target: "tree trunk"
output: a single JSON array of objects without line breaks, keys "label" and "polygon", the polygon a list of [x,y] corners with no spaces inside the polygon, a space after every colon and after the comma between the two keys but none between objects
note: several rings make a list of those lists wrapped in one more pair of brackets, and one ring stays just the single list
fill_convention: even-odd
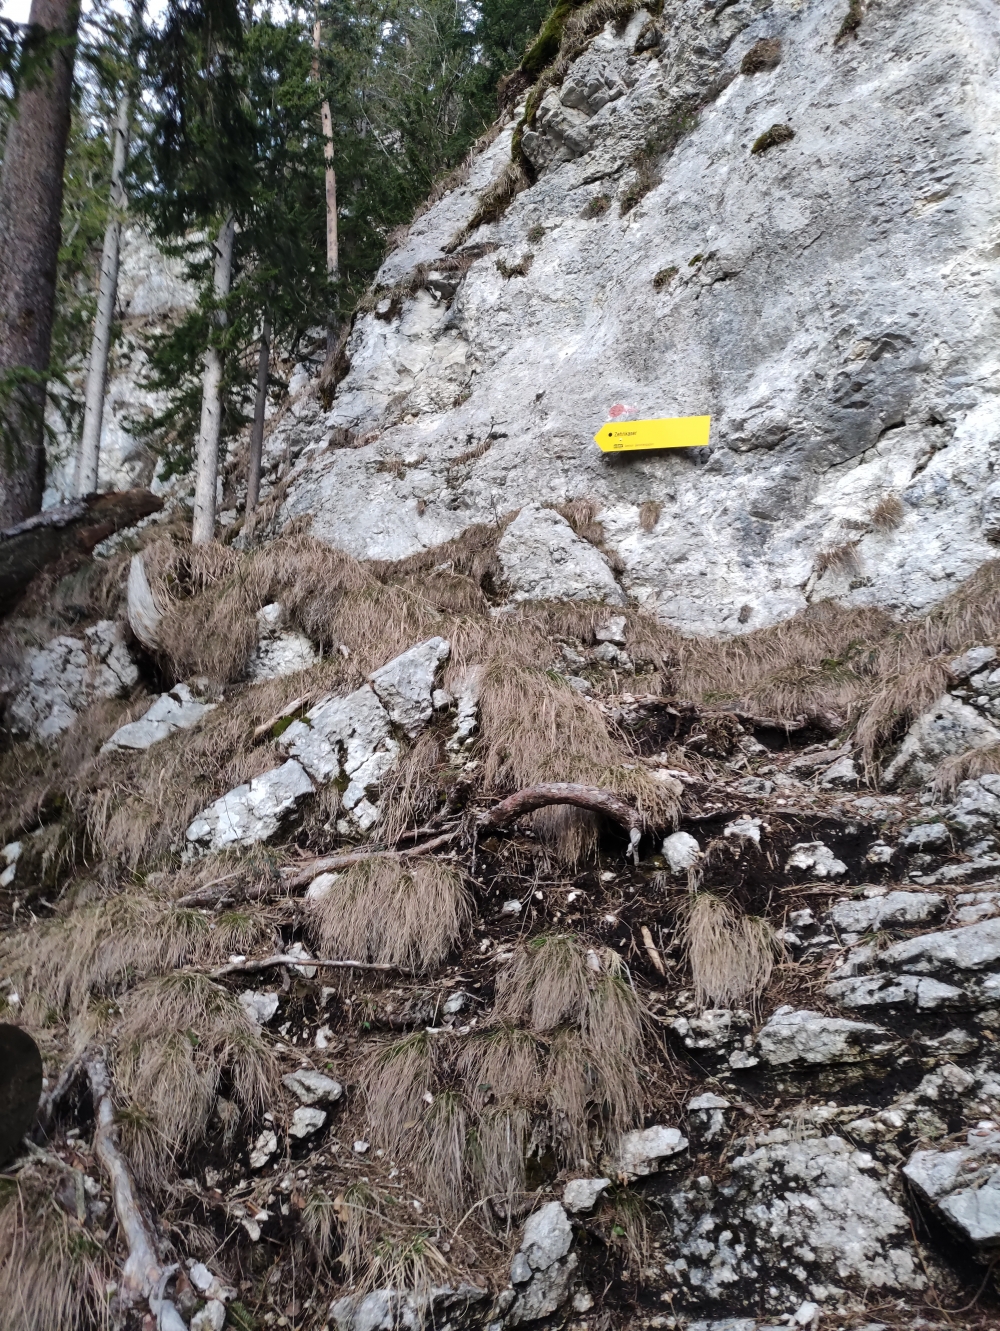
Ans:
[{"label": "tree trunk", "polygon": [[79,14],[78,0],[32,0],[29,23],[41,34],[63,39],[42,66],[35,81],[20,90],[15,117],[9,127],[0,186],[0,389],[10,396],[6,406],[7,421],[0,449],[0,528],[11,527],[40,510],[45,476],[44,427],[45,381],[49,368],[63,189],[63,169],[69,125],[75,38]]},{"label": "tree trunk", "polygon": [[248,518],[255,512],[259,497],[264,420],[269,369],[270,339],[271,328],[269,316],[264,314],[259,351],[258,375],[254,417],[249,456],[246,504],[246,514]]},{"label": "tree trunk", "polygon": [[[336,179],[334,168],[334,146],[331,111],[329,101],[324,98],[321,109],[321,119],[324,142],[327,252],[327,269],[329,277],[336,278],[339,272],[339,249],[337,215]],[[313,76],[319,83],[319,67],[318,54],[321,43],[321,25],[318,16],[314,23],[313,35],[314,43]]]},{"label": "tree trunk", "polygon": [[110,190],[110,207],[103,247],[96,318],[92,340],[85,396],[85,412],[75,480],[75,493],[80,497],[97,491],[98,468],[108,361],[118,282],[120,237],[125,199],[123,180],[129,140],[130,99],[126,92],[119,100],[113,131],[113,159]]},{"label": "tree trunk", "polygon": [[[202,406],[196,458],[196,480],[192,534],[192,544],[207,544],[215,538],[216,495],[222,408],[223,355],[220,347],[211,343],[206,350],[204,361]],[[229,214],[221,227],[216,243],[213,282],[215,300],[220,305],[228,294],[230,287],[235,226],[233,215]],[[223,308],[217,308],[214,317],[215,326],[220,329],[225,326],[226,316]]]}]

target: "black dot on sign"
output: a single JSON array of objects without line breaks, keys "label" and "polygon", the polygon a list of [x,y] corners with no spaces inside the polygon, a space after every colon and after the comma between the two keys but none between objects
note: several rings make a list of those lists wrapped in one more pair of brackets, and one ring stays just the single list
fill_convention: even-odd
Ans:
[{"label": "black dot on sign", "polygon": [[22,1139],[33,1123],[41,1096],[43,1071],[41,1055],[35,1042],[23,1029],[9,1024],[0,1024],[0,1168],[17,1155]]}]

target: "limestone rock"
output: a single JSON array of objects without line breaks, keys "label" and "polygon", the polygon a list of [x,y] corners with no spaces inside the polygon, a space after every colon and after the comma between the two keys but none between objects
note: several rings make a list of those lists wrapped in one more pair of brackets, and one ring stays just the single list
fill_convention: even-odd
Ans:
[{"label": "limestone rock", "polygon": [[305,1068],[282,1076],[282,1082],[296,1097],[303,1105],[312,1105],[318,1103],[330,1103],[340,1099],[343,1093],[343,1086],[335,1079],[312,1069]]},{"label": "limestone rock", "polygon": [[514,601],[547,600],[600,601],[622,605],[624,596],[606,560],[590,543],[576,535],[568,521],[553,510],[528,503],[506,529],[498,545],[498,555]]},{"label": "limestone rock", "polygon": [[611,1180],[607,1178],[581,1178],[568,1181],[563,1190],[563,1206],[571,1213],[583,1213],[592,1211],[603,1191],[610,1186]]},{"label": "limestone rock", "polygon": [[326,1112],[317,1108],[308,1106],[301,1106],[294,1111],[288,1130],[290,1136],[301,1139],[311,1136],[322,1128],[326,1121],[327,1116]]},{"label": "limestone rock", "polygon": [[222,1331],[226,1320],[226,1310],[225,1305],[221,1300],[211,1299],[200,1310],[195,1313],[190,1322],[190,1331]]},{"label": "limestone rock", "polygon": [[247,676],[252,682],[286,676],[311,667],[318,661],[319,657],[310,639],[306,635],[283,627],[283,609],[277,602],[262,608],[257,617],[260,628],[258,643],[248,663]]},{"label": "limestone rock", "polygon": [[891,967],[913,974],[939,975],[943,973],[978,971],[1000,962],[1000,919],[992,918],[955,929],[926,934],[897,943],[881,954],[880,961],[886,967]]},{"label": "limestone rock", "polygon": [[845,755],[832,764],[822,772],[819,781],[820,786],[824,788],[853,789],[858,785],[859,777],[855,763],[852,757]]},{"label": "limestone rock", "polygon": [[85,631],[82,639],[64,635],[55,636],[42,648],[31,648],[26,652],[23,665],[23,681],[8,706],[7,723],[15,734],[41,741],[51,741],[73,724],[80,712],[95,700],[125,696],[138,680],[138,670],[128,653],[119,625],[104,619]]},{"label": "limestone rock", "polygon": [[557,1200],[543,1205],[526,1220],[519,1251],[524,1255],[532,1271],[544,1270],[569,1252],[572,1242],[572,1228],[562,1204]]},{"label": "limestone rock", "polygon": [[932,779],[941,760],[970,750],[1000,743],[1000,730],[989,722],[976,709],[945,693],[930,709],[917,718],[907,733],[899,750],[883,774],[883,785],[888,789],[904,784],[920,784]]},{"label": "limestone rock", "polygon": [[283,732],[279,742],[286,752],[298,760],[319,784],[325,784],[343,774],[349,779],[341,800],[345,808],[353,811],[365,798],[369,789],[377,788],[395,763],[399,751],[397,742],[392,738],[390,717],[369,685],[365,685],[346,697],[327,697],[311,708],[303,720],[294,722]]},{"label": "limestone rock", "polygon": [[143,750],[180,729],[189,729],[198,723],[204,715],[213,710],[215,704],[202,702],[195,698],[187,684],[180,683],[168,692],[159,696],[141,718],[118,729],[102,747],[102,752],[123,749]]},{"label": "limestone rock", "polygon": [[437,672],[450,653],[450,644],[444,638],[434,637],[410,649],[374,672],[370,678],[371,685],[392,721],[403,729],[410,738],[414,738],[433,716],[433,694]]},{"label": "limestone rock", "polygon": [[836,857],[828,846],[821,842],[797,843],[793,847],[786,866],[787,871],[795,869],[802,870],[819,879],[840,877],[847,873],[847,865]]},{"label": "limestone rock", "polygon": [[671,871],[676,874],[685,871],[696,863],[701,853],[699,843],[695,837],[686,832],[678,831],[666,837],[662,845],[662,853]]},{"label": "limestone rock", "polygon": [[239,994],[238,1001],[246,1013],[257,1026],[265,1025],[271,1020],[277,1011],[279,1004],[278,994],[274,992],[260,992],[248,990]]},{"label": "limestone rock", "polygon": [[291,759],[284,764],[227,793],[202,812],[188,827],[186,837],[189,844],[203,850],[218,851],[230,846],[252,844],[269,839],[276,834],[283,822],[313,791],[312,783],[300,764]]},{"label": "limestone rock", "polygon": [[890,1053],[898,1043],[888,1032],[875,1025],[838,1018],[828,1017],[813,1011],[795,1010],[788,1005],[778,1008],[758,1034],[757,1046],[763,1061],[773,1067],[791,1065],[810,1066],[861,1062]]},{"label": "limestone rock", "polygon": [[970,1130],[965,1145],[951,1151],[925,1150],[914,1152],[902,1171],[922,1197],[934,1207],[949,1226],[975,1251],[993,1257],[1000,1244],[1000,1133],[991,1127]]},{"label": "limestone rock", "polygon": [[949,673],[958,681],[962,681],[982,670],[997,661],[997,649],[992,646],[976,646],[968,650],[960,656],[949,663]]},{"label": "limestone rock", "polygon": [[933,822],[935,823],[919,824],[910,829],[902,839],[900,844],[904,849],[912,851],[931,851],[947,848],[951,838],[948,828],[943,822]]},{"label": "limestone rock", "polygon": [[689,1142],[678,1129],[658,1125],[623,1134],[616,1154],[611,1164],[611,1172],[617,1177],[627,1182],[659,1171],[663,1161],[685,1150]]},{"label": "limestone rock", "polygon": [[339,1331],[423,1331],[427,1328],[450,1328],[455,1331],[467,1326],[489,1296],[487,1292],[464,1282],[455,1288],[448,1286],[432,1286],[426,1291],[380,1288],[365,1294],[346,1295],[330,1305],[329,1316]]},{"label": "limestone rock", "polygon": [[940,893],[901,890],[864,898],[836,902],[829,912],[829,920],[841,933],[860,934],[893,926],[925,923],[941,916],[945,912],[947,901]]}]

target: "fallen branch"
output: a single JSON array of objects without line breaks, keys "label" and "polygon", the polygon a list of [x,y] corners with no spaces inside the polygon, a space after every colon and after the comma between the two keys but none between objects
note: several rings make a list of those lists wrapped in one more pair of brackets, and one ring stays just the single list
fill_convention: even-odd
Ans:
[{"label": "fallen branch", "polygon": [[278,712],[267,720],[256,727],[253,733],[253,742],[257,743],[278,723],[307,706],[311,699],[311,693],[293,700],[287,704]]},{"label": "fallen branch", "polygon": [[526,814],[551,805],[568,804],[602,814],[619,823],[629,834],[629,851],[638,863],[638,846],[643,826],[642,817],[638,811],[611,792],[600,788],[565,782],[550,782],[526,788],[505,799],[477,820],[479,833],[502,829]]},{"label": "fallen branch", "polygon": [[308,862],[305,868],[289,866],[281,870],[285,888],[293,888],[308,885],[320,874],[345,870],[376,855],[393,855],[403,858],[414,858],[442,848],[452,842],[458,836],[458,829],[453,829],[417,846],[403,850],[390,849],[381,851],[374,849],[362,852],[352,852],[347,854],[317,858]]},{"label": "fallen branch", "polygon": [[0,613],[6,612],[17,600],[37,573],[49,564],[68,554],[88,554],[98,543],[117,531],[133,525],[142,518],[163,508],[162,500],[142,489],[90,496],[44,511],[11,528],[0,532]]},{"label": "fallen branch", "polygon": [[302,967],[309,966],[321,968],[352,969],[410,974],[407,968],[387,963],[368,963],[352,960],[315,959],[301,956],[285,954],[276,954],[262,959],[251,959],[229,963],[210,972],[210,978],[216,979],[234,973],[255,972],[281,965]]},{"label": "fallen branch", "polygon": [[157,1320],[158,1331],[181,1331],[186,1325],[171,1301],[163,1296],[163,1289],[173,1269],[162,1264],[157,1253],[154,1237],[140,1206],[129,1168],[117,1145],[114,1112],[106,1063],[102,1056],[93,1056],[86,1063],[95,1112],[94,1152],[108,1179],[119,1227],[128,1245],[128,1256],[123,1268],[120,1293],[126,1305],[145,1298]]}]

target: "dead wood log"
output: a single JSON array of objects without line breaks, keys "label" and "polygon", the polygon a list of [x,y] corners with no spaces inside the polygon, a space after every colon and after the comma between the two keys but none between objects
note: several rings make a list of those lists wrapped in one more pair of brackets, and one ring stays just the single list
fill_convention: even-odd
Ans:
[{"label": "dead wood log", "polygon": [[121,1298],[127,1306],[143,1298],[157,1318],[157,1326],[164,1331],[183,1331],[185,1324],[172,1302],[164,1296],[164,1288],[174,1268],[166,1266],[160,1260],[151,1228],[141,1207],[127,1163],[118,1148],[109,1073],[103,1056],[92,1055],[86,1065],[93,1100],[95,1116],[94,1152],[108,1180],[118,1222],[128,1248],[128,1255],[122,1271]]},{"label": "dead wood log", "polygon": [[162,509],[162,500],[145,489],[88,496],[42,512],[13,527],[0,532],[0,614],[6,613],[17,601],[33,578],[46,566],[69,554],[89,554],[97,544],[115,532],[133,525],[142,518]]},{"label": "dead wood log", "polygon": [[638,846],[643,827],[642,816],[637,810],[611,792],[600,788],[565,782],[549,782],[526,788],[505,799],[477,819],[477,829],[479,833],[503,829],[521,817],[538,809],[552,805],[567,804],[607,816],[622,826],[629,833],[629,851],[638,863]]}]

